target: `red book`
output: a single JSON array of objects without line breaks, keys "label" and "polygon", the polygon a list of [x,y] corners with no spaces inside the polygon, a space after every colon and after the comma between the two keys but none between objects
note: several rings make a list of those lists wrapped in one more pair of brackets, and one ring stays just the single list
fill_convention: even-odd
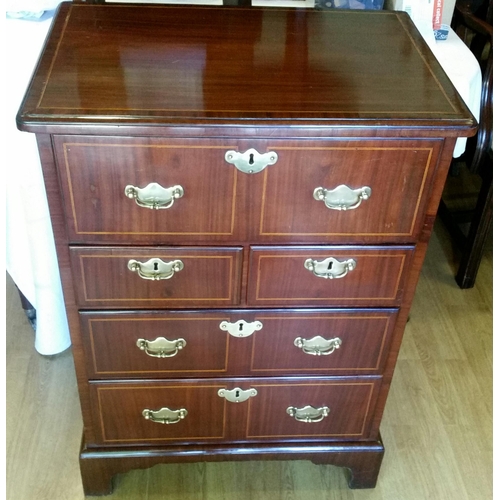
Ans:
[{"label": "red book", "polygon": [[442,14],[444,2],[444,0],[434,0],[433,13],[433,30],[440,29],[442,20]]}]

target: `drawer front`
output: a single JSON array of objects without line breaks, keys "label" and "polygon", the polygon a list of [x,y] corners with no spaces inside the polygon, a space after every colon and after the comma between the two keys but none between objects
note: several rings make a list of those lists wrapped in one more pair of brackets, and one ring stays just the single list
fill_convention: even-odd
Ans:
[{"label": "drawer front", "polygon": [[330,310],[296,311],[292,313],[279,311],[259,312],[250,317],[261,322],[263,328],[252,336],[249,372],[255,376],[262,375],[284,375],[327,374],[331,375],[380,373],[384,366],[398,310],[391,309],[361,310]]},{"label": "drawer front", "polygon": [[221,323],[230,319],[230,315],[223,312],[210,313],[197,311],[193,312],[173,312],[121,313],[92,313],[80,312],[80,318],[89,376],[93,378],[126,377],[144,378],[186,376],[220,376],[227,374],[229,357],[229,335],[219,327]]},{"label": "drawer front", "polygon": [[178,442],[188,442],[287,440],[292,441],[306,439],[337,440],[363,439],[369,437],[374,403],[380,386],[380,378],[355,378],[274,380],[270,379],[233,379],[127,383],[90,383],[98,440],[98,444],[142,444]]},{"label": "drawer front", "polygon": [[360,439],[367,438],[370,431],[371,417],[379,386],[379,379],[351,379],[330,381],[317,379],[308,382],[256,384],[257,395],[249,400],[249,406],[246,433],[248,439],[269,440],[278,439],[283,440],[318,439]]},{"label": "drawer front", "polygon": [[[204,441],[223,440],[225,436],[225,400],[217,395],[218,387],[198,381],[190,384],[174,383],[101,384],[91,384],[91,393],[95,410],[94,420],[96,429],[100,434],[99,444],[125,444],[136,443],[150,444],[177,441]],[[147,410],[157,412],[166,408],[171,412],[146,414]]]},{"label": "drawer front", "polygon": [[[240,295],[241,263],[242,250],[237,248],[185,248],[179,247],[174,249],[154,248],[132,248],[74,247],[70,249],[78,304],[82,307],[91,308],[151,308],[197,306],[211,307],[238,304]],[[160,275],[163,279],[149,279],[154,275]]]},{"label": "drawer front", "polygon": [[[210,241],[235,237],[236,213],[236,201],[241,195],[237,181],[237,170],[224,160],[224,153],[236,147],[234,141],[170,140],[146,138],[80,137],[60,136],[54,138],[71,241],[78,242],[109,241],[165,241],[165,236],[171,239],[180,238],[191,241],[205,240]],[[157,184],[167,191],[153,190],[150,184]],[[156,197],[159,201],[157,206],[153,203]],[[177,185],[182,189],[174,190]]]},{"label": "drawer front", "polygon": [[330,241],[359,243],[388,241],[401,242],[416,241],[422,224],[426,202],[432,187],[432,180],[442,144],[441,140],[350,140],[333,140],[329,141],[270,141],[260,149],[276,151],[278,158],[277,162],[263,171],[264,182],[259,211],[258,236],[260,240],[309,243]]},{"label": "drawer front", "polygon": [[[62,188],[70,241],[77,243],[120,242],[162,244],[166,238],[173,243],[258,241],[291,243],[326,242],[374,243],[386,241],[401,242],[417,241],[442,142],[438,140],[251,140],[132,138],[55,136],[54,141]],[[259,162],[271,153],[275,159],[268,164]]]},{"label": "drawer front", "polygon": [[248,304],[263,306],[277,305],[318,306],[330,304],[334,305],[391,307],[400,304],[405,281],[415,247],[333,247],[284,247],[271,249],[264,247],[251,247],[248,298]]},{"label": "drawer front", "polygon": [[256,311],[192,311],[135,313],[81,312],[80,316],[89,378],[159,378],[188,377],[309,375],[378,374],[383,368],[397,313],[394,309],[373,310],[305,310],[292,312],[280,310]]}]

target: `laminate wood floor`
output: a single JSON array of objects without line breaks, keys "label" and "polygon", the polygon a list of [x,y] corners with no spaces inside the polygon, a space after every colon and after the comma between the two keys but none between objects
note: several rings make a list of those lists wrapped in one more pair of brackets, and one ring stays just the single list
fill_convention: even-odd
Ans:
[{"label": "laminate wood floor", "polygon": [[[461,291],[455,283],[453,275],[457,262],[447,234],[438,223],[432,238],[407,328],[381,430],[386,450],[377,488],[373,490],[348,490],[343,469],[330,466],[317,466],[307,462],[262,462],[161,465],[116,476],[114,493],[105,498],[127,500],[485,500],[492,499],[492,320],[493,254],[491,241],[484,256],[475,288]],[[12,500],[80,500],[83,496],[78,464],[78,454],[82,427],[71,350],[49,357],[40,356],[33,348],[34,334],[21,308],[16,290],[7,276],[7,349],[6,368],[7,396],[6,419],[7,428],[6,453],[7,499]]]}]

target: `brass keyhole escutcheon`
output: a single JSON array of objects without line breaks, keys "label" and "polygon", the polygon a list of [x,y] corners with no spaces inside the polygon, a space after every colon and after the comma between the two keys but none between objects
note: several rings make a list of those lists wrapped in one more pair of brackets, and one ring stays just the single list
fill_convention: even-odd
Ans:
[{"label": "brass keyhole escutcheon", "polygon": [[221,330],[226,331],[231,335],[235,337],[242,338],[252,335],[256,331],[261,330],[263,326],[260,321],[256,321],[249,323],[244,320],[239,320],[233,323],[226,321],[221,322],[219,326]]},{"label": "brass keyhole escutcheon", "polygon": [[165,262],[158,258],[152,258],[145,262],[141,262],[133,259],[129,260],[127,266],[130,271],[137,272],[140,277],[144,279],[153,280],[170,279],[176,273],[182,271],[184,265],[182,261],[177,259],[169,262]]},{"label": "brass keyhole escutcheon", "polygon": [[253,174],[260,172],[270,165],[274,165],[278,159],[278,155],[275,151],[270,151],[261,154],[256,150],[252,148],[244,152],[240,152],[233,150],[227,151],[225,154],[225,160],[229,163],[233,165],[239,170],[244,173]]},{"label": "brass keyhole escutcheon", "polygon": [[345,277],[350,272],[356,268],[356,260],[351,258],[343,261],[340,261],[332,257],[330,257],[321,261],[317,261],[310,258],[305,260],[304,267],[315,275],[315,276],[327,279],[336,279]]},{"label": "brass keyhole escutcheon", "polygon": [[243,402],[247,400],[251,397],[255,397],[257,394],[257,390],[253,388],[246,390],[237,387],[231,390],[225,389],[219,389],[217,394],[221,397],[225,398],[228,402],[238,403]]}]

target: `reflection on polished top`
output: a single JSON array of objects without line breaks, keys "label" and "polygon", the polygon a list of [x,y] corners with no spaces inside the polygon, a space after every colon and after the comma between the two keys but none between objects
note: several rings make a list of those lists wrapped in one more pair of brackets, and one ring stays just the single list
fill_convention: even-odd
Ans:
[{"label": "reflection on polished top", "polygon": [[386,120],[417,121],[425,126],[448,125],[471,128],[473,119],[446,76],[405,13],[384,11],[352,11],[252,8],[71,4],[61,4],[53,29],[56,34],[45,49],[38,72],[18,117],[20,128],[31,130],[44,123],[110,123],[122,120],[128,123],[190,124],[243,122],[254,123],[285,123],[289,120],[306,124],[347,125],[355,123],[383,125]]}]

